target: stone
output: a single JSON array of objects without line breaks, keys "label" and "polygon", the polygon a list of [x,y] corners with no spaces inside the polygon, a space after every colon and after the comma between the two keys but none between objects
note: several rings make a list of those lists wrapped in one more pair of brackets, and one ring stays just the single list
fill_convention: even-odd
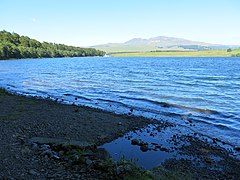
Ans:
[{"label": "stone", "polygon": [[240,147],[235,147],[236,152],[237,151],[240,151]]},{"label": "stone", "polygon": [[84,173],[88,171],[84,168],[83,168],[79,170],[79,173]]},{"label": "stone", "polygon": [[29,174],[37,176],[38,175],[40,174],[35,171],[36,170],[30,169],[29,172]]},{"label": "stone", "polygon": [[32,149],[34,150],[38,150],[39,148],[37,144],[36,143],[32,143],[31,146]]},{"label": "stone", "polygon": [[161,147],[160,150],[163,151],[168,152],[168,149],[163,147]]},{"label": "stone", "polygon": [[44,151],[41,153],[41,154],[45,156],[46,154],[48,157],[52,157],[53,155],[52,151],[49,149]]},{"label": "stone", "polygon": [[54,154],[53,153],[52,158],[57,159],[61,158],[56,154]]},{"label": "stone", "polygon": [[140,141],[139,144],[141,146],[148,145],[148,143],[146,142]]},{"label": "stone", "polygon": [[93,163],[92,160],[88,159],[86,159],[85,163],[89,166]]},{"label": "stone", "polygon": [[59,150],[59,156],[63,156],[65,152],[61,150],[60,152]]},{"label": "stone", "polygon": [[147,152],[149,150],[148,146],[144,145],[140,147],[140,150],[143,152]]},{"label": "stone", "polygon": [[49,150],[50,146],[46,144],[44,144],[40,146],[40,150],[45,151],[45,150]]},{"label": "stone", "polygon": [[118,122],[118,125],[122,125],[122,122]]},{"label": "stone", "polygon": [[210,159],[206,158],[205,161],[206,163],[211,164],[212,162]]},{"label": "stone", "polygon": [[132,141],[131,139],[131,144],[134,145],[138,145],[140,143],[139,140],[135,139],[133,139]]},{"label": "stone", "polygon": [[38,137],[34,137],[30,139],[30,143],[44,144],[41,147],[45,144],[46,145],[47,145],[49,149],[50,146],[46,144],[62,145],[79,146],[77,147],[84,148],[94,146],[94,144],[93,143],[89,143],[85,141],[77,141],[65,139],[59,138],[54,138]]}]

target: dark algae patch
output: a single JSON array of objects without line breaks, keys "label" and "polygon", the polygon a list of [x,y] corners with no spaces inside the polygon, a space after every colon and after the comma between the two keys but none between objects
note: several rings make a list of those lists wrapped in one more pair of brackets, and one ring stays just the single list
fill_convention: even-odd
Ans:
[{"label": "dark algae patch", "polygon": [[4,89],[0,89],[0,135],[1,139],[0,144],[0,179],[117,179],[239,179],[240,175],[240,165],[238,148],[224,144],[217,139],[212,139],[203,135],[194,132],[188,128],[171,123],[162,120],[158,121],[129,115],[120,115],[86,107],[70,105],[59,104],[53,101],[34,98],[28,98],[7,93]]}]

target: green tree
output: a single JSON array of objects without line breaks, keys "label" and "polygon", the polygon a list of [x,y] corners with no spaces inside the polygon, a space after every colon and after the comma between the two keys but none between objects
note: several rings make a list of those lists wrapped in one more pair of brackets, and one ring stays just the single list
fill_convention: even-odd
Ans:
[{"label": "green tree", "polygon": [[21,58],[33,58],[54,57],[72,57],[93,56],[104,56],[105,52],[97,50],[93,48],[83,48],[71,46],[69,46],[62,44],[51,43],[45,42],[41,43],[38,41],[34,39],[30,39],[29,37],[25,36],[20,36],[16,33],[11,33],[4,30],[0,32],[0,59]]}]

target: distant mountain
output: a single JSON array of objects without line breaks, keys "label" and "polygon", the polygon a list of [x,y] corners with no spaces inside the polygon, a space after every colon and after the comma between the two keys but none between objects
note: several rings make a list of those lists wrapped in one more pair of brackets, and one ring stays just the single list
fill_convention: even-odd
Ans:
[{"label": "distant mountain", "polygon": [[132,39],[123,43],[111,43],[93,46],[92,47],[105,51],[109,53],[114,52],[133,52],[152,51],[189,51],[198,50],[219,49],[226,49],[233,46],[228,46],[224,45],[207,43],[203,42],[193,41],[185,39],[180,38],[161,36],[157,36],[159,37],[148,38],[150,39],[136,38]]}]

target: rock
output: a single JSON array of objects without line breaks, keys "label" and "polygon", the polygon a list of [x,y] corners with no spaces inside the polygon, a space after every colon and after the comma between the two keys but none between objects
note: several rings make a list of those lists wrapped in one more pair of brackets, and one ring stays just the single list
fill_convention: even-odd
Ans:
[{"label": "rock", "polygon": [[81,148],[85,148],[87,147],[94,146],[94,144],[89,143],[85,141],[77,141],[65,139],[59,138],[54,138],[38,137],[34,137],[30,139],[30,143],[34,143],[43,144],[41,147],[45,146],[45,147],[49,148],[50,146],[46,144],[62,145],[69,146],[67,145],[73,146],[77,146]]},{"label": "rock", "polygon": [[86,159],[85,163],[89,166],[93,163],[92,160],[88,159]]},{"label": "rock", "polygon": [[131,139],[131,144],[134,145],[138,145],[140,143],[139,140],[135,139],[133,139],[132,141]]},{"label": "rock", "polygon": [[56,154],[54,154],[53,153],[52,158],[57,159],[61,158]]},{"label": "rock", "polygon": [[235,147],[236,152],[237,151],[240,151],[240,147]]},{"label": "rock", "polygon": [[45,150],[49,150],[50,146],[46,144],[44,144],[40,146],[40,150],[45,151]]},{"label": "rock", "polygon": [[52,151],[49,149],[44,151],[41,153],[41,154],[45,156],[46,154],[48,157],[52,157],[53,155]]},{"label": "rock", "polygon": [[63,156],[65,152],[61,150],[60,152],[59,150],[59,156]]},{"label": "rock", "polygon": [[83,168],[79,170],[79,173],[84,173],[88,171],[84,168]]},{"label": "rock", "polygon": [[147,147],[148,143],[146,142],[140,141],[139,144],[139,146],[143,146],[146,145]]},{"label": "rock", "polygon": [[39,148],[37,144],[36,143],[32,143],[31,146],[32,149],[34,150],[38,150]]},{"label": "rock", "polygon": [[206,158],[205,161],[206,163],[211,164],[212,164],[212,161],[210,159]]},{"label": "rock", "polygon": [[35,171],[36,170],[30,169],[29,172],[29,174],[37,176],[38,175],[40,174]]},{"label": "rock", "polygon": [[118,125],[122,125],[122,122],[118,122]]},{"label": "rock", "polygon": [[160,150],[163,151],[168,152],[168,149],[163,147],[161,147]]},{"label": "rock", "polygon": [[148,146],[144,145],[140,147],[140,150],[143,152],[145,152],[149,150]]}]

